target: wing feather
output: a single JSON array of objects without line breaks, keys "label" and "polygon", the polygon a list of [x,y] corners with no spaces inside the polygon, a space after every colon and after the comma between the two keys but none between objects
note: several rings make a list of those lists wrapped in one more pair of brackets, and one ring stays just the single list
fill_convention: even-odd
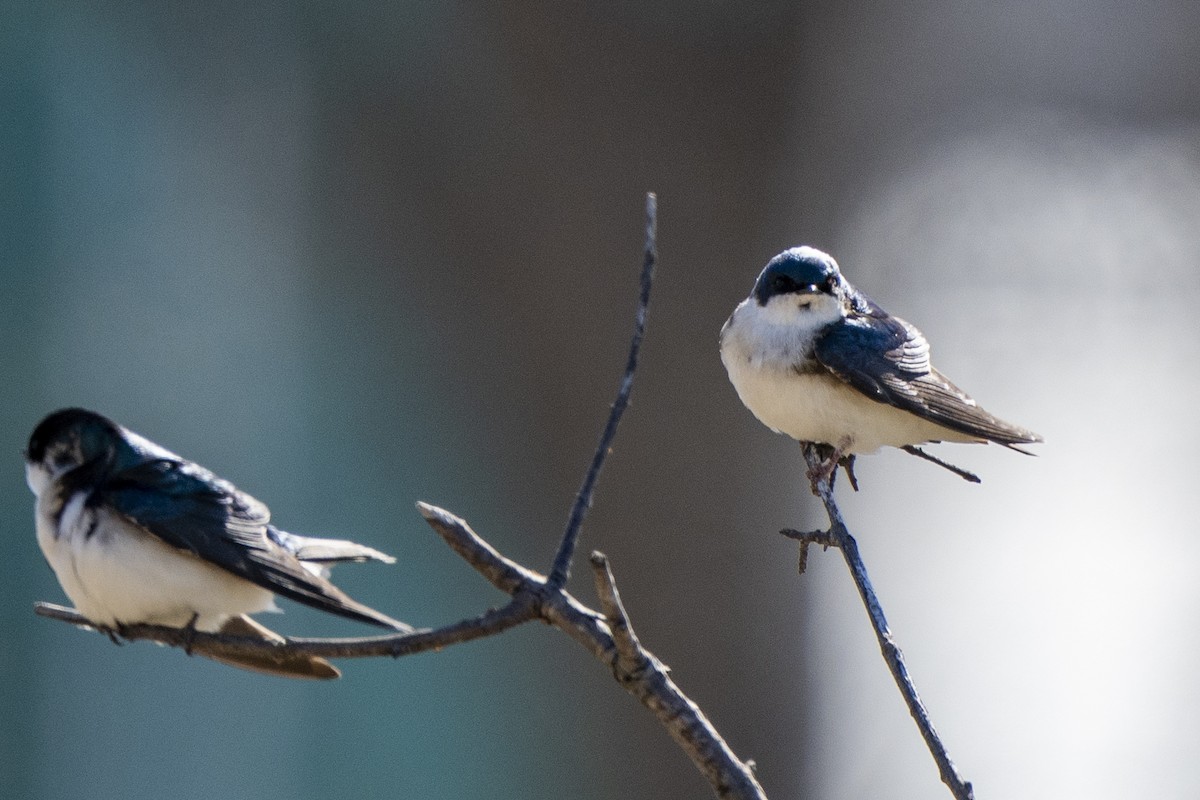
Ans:
[{"label": "wing feather", "polygon": [[317,609],[388,628],[401,629],[408,627],[354,600],[331,583],[307,569],[293,553],[275,541],[268,533],[270,516],[268,506],[197,465],[166,458],[152,458],[133,465],[113,475],[94,493],[93,502],[106,504],[143,529],[171,546],[190,552],[211,563],[264,588]]},{"label": "wing feather", "polygon": [[938,372],[930,363],[928,343],[918,329],[903,320],[886,314],[871,304],[870,313],[852,316],[829,327],[814,343],[814,354],[821,364],[839,378],[871,399],[898,407],[951,430],[1008,446],[1041,441],[1041,437],[1029,431],[1001,420],[979,407],[975,401]]}]

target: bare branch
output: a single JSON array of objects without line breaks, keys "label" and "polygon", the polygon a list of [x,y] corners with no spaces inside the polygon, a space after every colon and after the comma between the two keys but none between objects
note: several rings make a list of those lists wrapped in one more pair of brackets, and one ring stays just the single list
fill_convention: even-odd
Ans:
[{"label": "bare branch", "polygon": [[895,642],[858,550],[857,543],[848,530],[833,497],[832,481],[833,470],[826,469],[830,448],[819,444],[802,443],[804,456],[813,480],[813,492],[822,500],[830,522],[830,530],[805,533],[789,530],[780,532],[801,542],[801,572],[803,568],[808,543],[836,547],[841,551],[869,616],[884,658],[919,730],[938,767],[942,779],[957,800],[974,800],[973,787],[958,772],[934,727],[908,672],[901,650]]},{"label": "bare branch", "polygon": [[595,486],[614,439],[619,422],[628,404],[645,329],[654,270],[657,257],[656,242],[656,194],[648,193],[646,199],[646,211],[644,257],[640,283],[640,293],[635,322],[635,329],[632,337],[625,371],[605,427],[571,511],[560,546],[554,560],[548,583],[552,589],[563,586],[568,578],[581,526],[591,505]]},{"label": "bare branch", "polygon": [[742,800],[765,800],[765,795],[747,764],[739,760],[697,705],[687,697],[669,677],[669,669],[640,645],[621,603],[608,562],[602,554],[593,554],[592,563],[604,614],[587,607],[563,589],[550,589],[545,578],[505,558],[474,532],[464,520],[440,508],[424,503],[418,505],[424,517],[458,554],[513,599],[505,606],[442,628],[386,636],[336,639],[288,638],[284,643],[152,625],[126,625],[110,631],[94,624],[71,609],[44,603],[34,605],[37,614],[129,640],[150,640],[187,650],[191,654],[211,656],[267,655],[278,658],[299,654],[337,658],[412,655],[494,635],[536,618],[563,631],[611,669],[619,684],[652,712],[715,788],[718,797]]},{"label": "bare branch", "polygon": [[600,603],[610,629],[619,660],[613,664],[613,669],[627,674],[640,670],[644,652],[629,620],[621,600],[606,556],[599,551],[593,551],[590,559],[593,569],[596,588]]},{"label": "bare branch", "polygon": [[581,526],[591,504],[595,486],[628,403],[645,328],[656,253],[656,198],[648,193],[646,205],[646,235],[639,304],[625,372],[595,454],[577,496],[548,578],[503,556],[455,514],[423,502],[416,506],[424,518],[454,551],[511,600],[506,606],[438,629],[351,639],[289,639],[281,642],[141,624],[106,631],[70,609],[40,603],[35,606],[36,613],[129,640],[147,639],[184,649],[190,654],[214,656],[265,655],[278,658],[298,654],[340,658],[411,655],[493,635],[538,618],[563,631],[610,668],[620,685],[652,711],[713,786],[718,797],[745,800],[766,800],[749,766],[738,759],[701,711],[668,677],[668,668],[640,645],[623,607],[607,560],[597,552],[591,559],[604,615],[582,604],[563,588],[569,573]]},{"label": "bare branch", "polygon": [[501,608],[490,610],[479,616],[439,628],[419,630],[409,633],[347,638],[310,638],[288,637],[282,643],[254,637],[245,637],[145,624],[127,624],[111,629],[93,623],[72,609],[44,602],[34,603],[35,614],[129,641],[151,641],[185,650],[193,655],[212,656],[247,656],[254,655],[274,657],[281,661],[290,655],[304,655],[334,658],[398,657],[439,650],[449,646],[495,635],[536,618],[538,613],[527,599],[515,599]]},{"label": "bare branch", "polygon": [[720,798],[767,798],[748,764],[738,759],[698,706],[684,695],[669,677],[669,668],[643,647],[634,633],[620,598],[607,558],[599,551],[591,553],[591,561],[597,591],[609,622],[615,654],[610,663],[615,679],[632,695],[651,711],[707,778]]},{"label": "bare branch", "polygon": [[501,591],[514,596],[520,589],[535,584],[540,585],[546,581],[544,577],[502,556],[492,546],[477,535],[463,519],[441,508],[422,502],[417,502],[418,510],[434,530],[439,533],[450,547]]},{"label": "bare branch", "polygon": [[494,635],[537,618],[567,634],[611,669],[619,684],[652,711],[721,797],[739,800],[766,800],[749,764],[738,759],[699,708],[669,679],[669,669],[641,645],[632,629],[604,555],[593,553],[592,564],[604,615],[584,605],[564,589],[581,527],[590,505],[597,480],[628,402],[644,332],[655,260],[656,202],[654,194],[647,194],[645,254],[636,322],[625,372],[601,439],[575,502],[548,578],[503,556],[457,515],[425,503],[418,503],[418,511],[452,549],[497,588],[512,599],[504,606],[444,627],[372,637],[336,639],[287,639],[282,642],[142,624],[124,625],[112,631],[96,625],[69,608],[41,603],[34,605],[37,614],[100,631],[115,639],[152,640],[204,656],[265,656],[269,658],[303,655],[343,658],[412,655]]}]

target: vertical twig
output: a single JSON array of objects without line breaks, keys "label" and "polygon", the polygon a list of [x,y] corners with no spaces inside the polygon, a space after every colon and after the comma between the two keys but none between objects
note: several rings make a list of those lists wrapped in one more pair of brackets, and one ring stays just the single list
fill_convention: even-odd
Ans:
[{"label": "vertical twig", "polygon": [[645,329],[654,269],[657,257],[656,244],[656,194],[647,192],[645,211],[645,235],[643,269],[641,273],[639,302],[636,313],[634,333],[631,342],[625,371],[607,421],[591,463],[574,503],[557,553],[547,580],[547,589],[554,590],[563,587],[569,575],[580,529],[590,507],[596,483],[610,450],[621,418],[628,404]]},{"label": "vertical twig", "polygon": [[908,672],[901,649],[895,642],[858,550],[857,543],[848,530],[833,497],[832,472],[825,470],[825,457],[820,445],[804,442],[803,449],[810,476],[814,476],[813,489],[823,503],[830,521],[830,530],[805,533],[790,530],[781,532],[801,542],[802,549],[809,542],[838,548],[842,553],[868,614],[884,658],[919,730],[938,767],[942,779],[957,800],[974,800],[972,784],[959,774],[936,730]]}]

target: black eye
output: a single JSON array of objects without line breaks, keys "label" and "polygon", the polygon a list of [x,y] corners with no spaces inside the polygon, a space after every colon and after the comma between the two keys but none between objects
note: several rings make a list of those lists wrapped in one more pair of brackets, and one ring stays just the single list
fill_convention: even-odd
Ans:
[{"label": "black eye", "polygon": [[771,284],[771,295],[791,293],[797,291],[798,286],[792,278],[782,273],[777,273],[772,277]]},{"label": "black eye", "polygon": [[818,287],[821,292],[832,295],[835,284],[835,279],[833,275],[829,275],[825,280],[820,283]]}]

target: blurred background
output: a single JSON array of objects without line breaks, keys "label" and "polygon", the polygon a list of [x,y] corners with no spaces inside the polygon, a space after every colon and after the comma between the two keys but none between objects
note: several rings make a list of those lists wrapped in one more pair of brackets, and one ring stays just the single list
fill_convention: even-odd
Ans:
[{"label": "blurred background", "polygon": [[[361,600],[420,626],[449,623],[505,600],[443,546],[412,508],[421,499],[456,511],[506,555],[545,570],[619,379],[633,318],[645,191],[660,194],[660,260],[641,375],[580,547],[608,552],[638,633],[758,774],[771,798],[948,797],[889,676],[839,555],[814,552],[806,575],[796,576],[796,548],[775,531],[819,524],[795,444],[764,429],[739,403],[717,358],[717,330],[772,254],[803,242],[831,251],[854,283],[929,335],[937,365],[991,410],[1047,437],[1034,459],[993,447],[942,446],[937,453],[984,476],[979,487],[896,451],[860,460],[861,493],[840,496],[918,687],[959,766],[982,797],[1193,797],[1200,793],[1199,544],[1195,520],[1195,305],[1200,287],[1200,6],[1189,2],[785,3],[28,2],[0,1],[0,370],[0,525],[8,557],[0,597],[0,793],[11,798],[690,798],[710,796],[707,784],[649,715],[570,639],[542,625],[414,659],[345,662],[342,681],[320,685],[265,678],[140,642],[125,647],[32,614],[34,600],[65,601],[37,548],[19,451],[41,416],[65,404],[91,407],[218,472],[269,504],[284,529],[352,538],[395,554],[398,564],[342,567],[337,582]],[[370,631],[290,605],[270,626],[293,635],[361,635]],[[594,605],[588,570],[578,567],[570,588]]]}]

